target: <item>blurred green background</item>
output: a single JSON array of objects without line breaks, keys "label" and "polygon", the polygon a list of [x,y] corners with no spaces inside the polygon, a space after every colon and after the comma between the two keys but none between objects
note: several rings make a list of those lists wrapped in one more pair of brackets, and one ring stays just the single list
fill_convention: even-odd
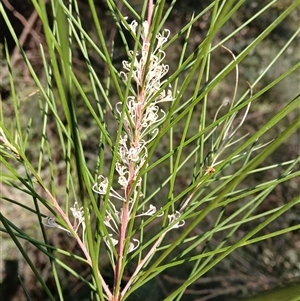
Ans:
[{"label": "blurred green background", "polygon": [[[255,300],[286,300],[276,299],[279,295],[278,287],[289,285],[294,294],[300,292],[300,230],[239,249],[188,288],[182,300],[207,301],[223,301],[236,300],[275,288],[275,296],[262,295]],[[14,50],[15,46],[2,19],[0,19],[1,37],[1,79],[0,84],[3,113],[7,118],[14,119],[8,76],[5,67],[3,44],[6,38],[10,50],[14,77],[17,83],[17,93],[21,101],[20,113],[24,127],[32,117],[30,132],[31,145],[39,137],[41,122],[38,103],[38,93],[19,53]],[[1,267],[2,273],[0,294],[8,301],[22,301],[26,299],[18,281],[18,273],[31,293],[32,300],[46,300],[42,292],[30,270],[9,238],[1,232]],[[290,15],[239,66],[239,81],[238,96],[242,94],[247,87],[247,81],[251,83],[278,52],[300,24],[299,9]],[[41,23],[36,17],[30,1],[22,0],[12,0],[3,2],[16,32],[22,40],[24,49],[42,79],[43,75],[38,43],[44,43]],[[295,76],[283,81],[262,96],[252,107],[246,121],[239,134],[253,133],[289,100],[299,93],[300,74],[298,70]],[[146,300],[159,301],[188,276],[193,263],[187,263],[183,268],[179,267],[166,271],[158,276],[150,283],[138,291],[130,300]],[[271,21],[292,1],[282,0],[232,38],[225,45],[237,55],[243,49],[268,26]],[[83,103],[78,95],[78,120],[87,161],[90,169],[95,169],[97,153],[99,130],[86,111]],[[118,70],[122,70],[122,60],[126,58],[122,43],[104,1],[96,1],[98,13],[107,34],[107,45],[111,46],[113,40],[115,49],[114,64]],[[178,32],[191,17],[194,11],[199,12],[212,1],[191,1],[177,1],[170,18],[166,22],[165,27],[171,29],[171,36]],[[262,212],[283,204],[288,200],[299,194],[300,179],[278,185],[257,211]],[[216,44],[252,16],[269,1],[248,1],[217,35]],[[258,85],[256,89],[266,85],[275,77],[300,60],[299,38],[291,45],[272,69]],[[235,79],[233,71],[210,95],[208,105],[208,116],[213,120],[215,112],[223,101],[232,97]],[[36,232],[38,225],[32,224],[30,216],[19,208],[1,200],[1,210],[5,216],[16,222],[26,232],[36,236],[42,234]],[[283,145],[267,160],[266,165],[274,164],[292,159],[299,155],[299,133],[295,133],[290,140]],[[62,275],[66,294],[72,301],[81,300],[88,300],[87,289],[73,277],[67,274]],[[300,206],[298,205],[268,226],[262,234],[300,223]],[[189,43],[188,53],[193,52],[205,36],[209,27],[209,13],[195,23]],[[25,248],[51,287],[50,269],[46,257],[28,244]],[[74,58],[75,72],[80,79],[86,92],[93,96],[84,66],[83,56],[74,49]],[[64,233],[50,229],[48,233],[52,244],[71,251],[76,248],[74,241]],[[224,49],[220,48],[212,54],[212,76],[217,73],[233,59]],[[170,65],[170,74],[178,67],[173,65],[181,52],[184,41],[182,36],[167,49],[165,63]],[[96,35],[86,1],[79,1],[82,20],[85,28],[91,37]],[[63,157],[58,143],[55,159],[56,166],[57,184],[64,193],[64,182]],[[108,71],[104,63],[91,48],[89,57],[100,79],[105,80]],[[149,187],[149,193],[162,182],[169,170],[166,163],[159,168],[159,172],[151,174],[153,187]],[[193,231],[199,235],[212,227],[218,212],[213,212]],[[1,185],[1,194],[16,199],[21,202],[30,202],[23,193],[17,194],[8,187]],[[277,176],[266,172],[248,177],[251,181],[247,185],[252,186]],[[181,179],[176,186],[179,192],[190,183],[190,166],[181,171]],[[274,138],[292,120],[300,114],[298,109],[290,119],[284,119],[270,135],[265,142]],[[243,225],[232,239],[236,241],[254,225],[248,223]],[[223,239],[223,234],[215,235],[207,248],[212,249]],[[33,162],[38,156],[39,149],[33,147],[26,153]],[[49,126],[49,136],[55,144],[57,137],[53,119],[53,132]],[[103,258],[106,279],[110,279],[113,274]],[[78,271],[83,268],[77,261],[71,261],[67,263]],[[237,203],[226,207],[225,216],[236,210]],[[153,159],[160,157],[160,152],[168,142],[163,140]],[[141,1],[129,1],[138,12],[141,7]],[[115,133],[117,124],[112,120],[110,132]],[[185,98],[190,97],[194,91],[191,83],[188,93]],[[181,138],[181,128],[177,127],[176,137]],[[204,247],[200,245],[194,250],[195,254]],[[43,172],[46,179],[48,171],[46,166]],[[89,275],[89,270],[83,270],[82,275]],[[280,176],[280,168],[272,171]],[[112,92],[111,98],[118,102],[116,96]],[[110,154],[106,153],[106,159],[110,161]],[[199,127],[196,118],[195,127]],[[151,227],[147,231],[151,236]]]}]

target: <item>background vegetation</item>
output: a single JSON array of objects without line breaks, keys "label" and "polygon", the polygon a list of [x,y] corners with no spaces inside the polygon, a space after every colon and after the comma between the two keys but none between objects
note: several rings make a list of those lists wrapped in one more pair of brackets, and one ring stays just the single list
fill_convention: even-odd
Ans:
[{"label": "background vegetation", "polygon": [[[233,126],[238,125],[245,111],[245,94],[251,85],[247,100],[254,95],[249,113],[236,137],[237,143],[225,150],[220,159],[226,159],[244,143],[240,138],[247,134],[249,139],[261,130],[265,130],[265,134],[260,136],[257,145],[265,145],[290,129],[290,134],[268,153],[257,167],[245,170],[245,176],[236,185],[189,233],[186,239],[191,241],[180,245],[161,263],[169,266],[146,284],[133,293],[130,300],[164,300],[190,278],[197,266],[203,265],[203,271],[217,257],[217,253],[195,260],[188,259],[236,244],[253,230],[261,226],[271,216],[282,210],[281,214],[252,237],[254,243],[247,243],[221,259],[186,288],[178,300],[233,300],[285,284],[293,284],[293,293],[299,282],[300,269],[299,128],[299,60],[299,1],[237,1],[243,4],[218,31],[212,42],[206,72],[199,86],[199,72],[191,72],[192,67],[180,68],[177,87],[181,91],[186,79],[192,74],[172,117],[176,122],[171,135],[162,136],[152,155],[150,165],[170,154],[170,136],[175,150],[182,145],[181,139],[186,129],[185,142],[197,135],[200,123],[205,119],[205,126],[211,125],[221,104],[232,99],[235,93],[236,69],[228,73],[224,71],[234,60],[234,56],[238,58],[238,85],[236,97],[243,106]],[[57,79],[52,81],[51,67],[51,44],[45,35],[44,21],[38,14],[35,1],[3,1],[1,8],[1,51],[1,128],[14,146],[21,140],[20,148],[50,191],[54,193],[62,207],[68,208],[70,203],[81,202],[76,151],[66,141],[63,131],[58,130],[58,119],[67,129],[69,121],[67,111]],[[90,300],[90,288],[79,279],[79,275],[90,281],[90,269],[78,260],[53,251],[55,256],[79,274],[73,275],[58,265],[54,273],[50,259],[36,247],[35,241],[43,241],[45,233],[41,229],[36,212],[38,207],[42,216],[51,214],[45,206],[37,205],[35,196],[28,192],[20,179],[29,181],[31,169],[26,171],[2,139],[1,167],[1,265],[3,274],[0,294],[8,300],[29,300],[26,291],[32,300],[47,300],[48,296],[20,252],[20,248],[24,250],[56,300],[60,300],[55,275],[60,279],[64,300]],[[97,49],[102,49],[90,6],[86,1],[77,1],[78,9],[83,28],[91,39],[86,44],[86,54],[74,38],[72,44],[72,71],[81,88],[73,85],[72,98],[75,108],[79,136],[86,168],[94,179],[101,168],[108,175],[113,155],[110,148],[104,147],[101,154],[99,142],[101,135],[97,119],[91,116],[91,110],[105,113],[104,119],[111,141],[115,141],[118,127],[112,107],[120,100],[116,89],[111,82],[111,69]],[[170,28],[172,42],[166,48],[166,64],[170,66],[169,76],[177,71],[180,57],[184,60],[196,53],[210,31],[213,5],[221,1],[167,1],[162,7],[165,14],[171,11],[162,28]],[[131,10],[125,1],[95,1],[95,11],[100,22],[112,63],[116,70],[122,71],[122,61],[127,58],[123,39],[114,20],[116,11],[120,11],[131,20],[135,18],[134,11],[141,15],[143,8],[141,1],[130,1]],[[250,150],[248,160],[232,161],[210,176],[203,189],[194,197],[193,204],[200,202],[200,206],[195,208],[195,213],[200,214],[207,204],[220,195],[216,191],[228,178],[236,176],[256,155]],[[159,209],[169,198],[169,186],[163,184],[170,174],[170,160],[162,160],[158,167],[148,171],[147,195],[155,194],[152,200]],[[181,162],[184,166],[176,171],[173,196],[178,196],[194,183],[197,160],[188,156],[200,145],[197,141],[182,148]],[[47,243],[73,255],[83,256],[74,239],[58,229],[46,229]],[[204,160],[198,170],[203,172],[210,164],[213,139],[217,139],[222,131],[221,125],[211,136],[207,135],[201,154]],[[100,265],[103,276],[110,286],[113,282],[113,274],[108,258],[102,249]],[[45,98],[24,58],[24,54],[56,107],[47,109]],[[156,219],[146,227],[145,242],[159,230],[160,220]],[[53,6],[53,0],[46,5],[51,28],[59,16]],[[61,77],[64,81],[64,58],[55,52]],[[134,262],[127,265],[122,281],[126,282],[134,270]],[[165,244],[174,242],[183,231],[179,229],[170,233]],[[24,238],[18,240],[21,247],[17,248],[8,227]],[[105,93],[95,94],[95,77],[99,79]],[[193,103],[190,119],[177,117]],[[136,41],[124,30],[129,49],[133,49]],[[220,74],[225,74],[208,93],[205,89]],[[258,37],[272,25],[275,27],[256,43]],[[45,191],[34,186],[38,195],[47,199]],[[172,266],[173,258],[187,262]],[[250,46],[252,50],[239,60],[240,55]],[[226,115],[228,110],[222,108],[218,118]],[[188,226],[196,216],[186,216]],[[70,162],[66,162],[65,150],[69,151]],[[67,31],[56,35],[67,39]],[[17,34],[18,46],[12,35],[12,30]],[[229,224],[239,226],[231,233]],[[189,255],[183,252],[192,244]],[[199,239],[207,233],[212,233],[204,240]],[[201,203],[211,193],[213,198]],[[105,100],[104,95],[109,95],[109,105]],[[15,171],[10,176],[8,165]],[[89,100],[90,110],[82,94]],[[193,246],[194,236],[200,240]],[[92,224],[96,224],[96,217],[92,216]],[[189,23],[188,32],[182,29]],[[185,200],[183,196],[174,206]],[[288,301],[296,298],[294,292]],[[93,67],[93,78],[89,65]],[[202,94],[205,101],[197,97]],[[41,147],[44,141],[48,147]],[[111,3],[117,4],[112,10]],[[229,51],[219,46],[225,45]],[[259,190],[263,184],[267,188]],[[10,20],[11,27],[4,15]]]}]

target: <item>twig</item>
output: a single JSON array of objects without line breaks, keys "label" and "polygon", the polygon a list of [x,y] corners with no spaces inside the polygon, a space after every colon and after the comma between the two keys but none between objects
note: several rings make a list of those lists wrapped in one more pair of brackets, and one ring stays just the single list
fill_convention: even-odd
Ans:
[{"label": "twig", "polygon": [[[59,214],[64,220],[72,232],[71,233],[76,240],[84,254],[86,258],[88,264],[92,267],[93,267],[92,261],[89,253],[86,247],[83,242],[75,231],[73,231],[73,226],[70,221],[66,214],[64,212],[59,205],[57,201],[52,195],[49,190],[45,187],[38,181],[40,185],[44,190],[50,199],[54,207]],[[101,284],[109,300],[112,300],[112,294],[108,286],[100,273],[100,271],[98,271],[98,275],[101,281]]]},{"label": "twig", "polygon": [[135,277],[139,272],[148,260],[155,252],[157,248],[160,244],[164,238],[167,232],[164,232],[158,239],[152,247],[148,253],[145,257],[145,258],[141,260],[135,270],[130,279],[127,283],[123,290],[121,295],[124,296],[125,294],[128,290],[135,279]]}]

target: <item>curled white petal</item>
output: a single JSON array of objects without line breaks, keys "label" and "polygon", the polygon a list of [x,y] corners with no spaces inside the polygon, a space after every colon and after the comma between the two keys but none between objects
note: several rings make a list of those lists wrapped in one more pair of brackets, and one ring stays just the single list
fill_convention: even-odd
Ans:
[{"label": "curled white petal", "polygon": [[65,231],[69,233],[71,232],[67,229],[63,227],[56,223],[56,221],[55,217],[46,217],[42,219],[42,223],[46,226],[52,228],[57,228]]},{"label": "curled white petal", "polygon": [[178,220],[180,216],[180,212],[176,211],[174,211],[176,212],[170,215],[168,215],[169,223],[169,224],[173,224],[171,228],[170,229],[170,230],[175,228],[179,228],[183,226],[184,226],[185,222],[184,220],[179,221],[174,224],[173,223]]},{"label": "curled white petal", "polygon": [[133,238],[133,240],[136,244],[136,245],[132,242],[129,243],[128,253],[132,252],[138,248],[140,244],[140,241],[137,239]]},{"label": "curled white petal", "polygon": [[109,239],[106,237],[104,237],[104,240],[108,247],[109,245],[110,247],[110,241],[114,247],[115,246],[118,244],[118,240],[113,238],[112,236],[114,235],[110,234],[109,235],[110,238]]},{"label": "curled white petal", "polygon": [[[155,206],[151,204],[150,203],[148,211],[145,212],[138,215],[136,215],[136,217],[143,216],[153,216],[156,212],[157,210]],[[163,215],[163,211],[161,214],[157,215],[157,217],[161,216]]]},{"label": "curled white petal", "polygon": [[129,25],[130,28],[133,33],[136,34],[136,29],[138,25],[137,21],[135,20],[133,20]]},{"label": "curled white petal", "polygon": [[109,233],[109,238],[105,237],[103,239],[105,243],[109,250],[110,250],[112,259],[113,259],[113,248],[118,244],[118,240],[113,238],[112,236],[114,235],[110,234]]},{"label": "curled white petal", "polygon": [[56,219],[53,217],[46,217],[42,219],[42,223],[46,226],[49,227],[58,228],[59,225],[56,223]]}]

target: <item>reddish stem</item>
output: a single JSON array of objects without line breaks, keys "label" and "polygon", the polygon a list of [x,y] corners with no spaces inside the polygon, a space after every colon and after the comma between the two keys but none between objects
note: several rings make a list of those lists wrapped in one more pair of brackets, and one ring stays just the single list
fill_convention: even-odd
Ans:
[{"label": "reddish stem", "polygon": [[[126,201],[123,203],[121,220],[120,229],[120,234],[118,244],[118,256],[115,269],[114,278],[113,301],[121,301],[122,297],[120,290],[120,284],[122,276],[122,264],[124,256],[125,242],[127,231],[128,223],[130,218],[129,213],[130,198],[132,191],[132,184],[135,179],[135,162],[130,162],[129,167],[129,173],[128,184],[125,190],[125,197]],[[140,127],[141,121],[143,114],[142,110],[144,101],[144,83],[141,83],[141,88],[137,97],[137,100],[139,104],[138,109],[138,117],[135,125],[135,130],[134,141],[132,141],[133,145],[136,146],[139,144],[140,136]],[[150,28],[153,12],[154,7],[153,0],[148,0],[148,22]],[[145,42],[149,42],[150,38],[150,34],[149,31]],[[142,79],[144,79],[145,67],[144,65],[143,70]]]}]

